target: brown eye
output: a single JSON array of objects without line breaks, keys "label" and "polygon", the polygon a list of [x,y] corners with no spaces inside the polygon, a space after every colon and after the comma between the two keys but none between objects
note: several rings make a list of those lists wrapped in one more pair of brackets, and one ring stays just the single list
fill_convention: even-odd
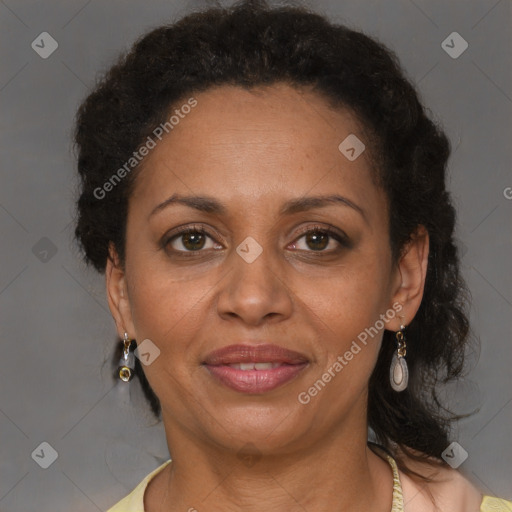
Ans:
[{"label": "brown eye", "polygon": [[[297,249],[312,252],[329,252],[337,250],[341,246],[348,247],[348,244],[344,237],[332,230],[327,228],[320,228],[316,227],[316,228],[305,230],[302,236],[294,242],[294,248]],[[328,250],[326,250],[329,246],[331,242],[333,243],[332,247]],[[304,243],[302,244],[298,242],[304,238]]]},{"label": "brown eye", "polygon": [[192,251],[202,249],[205,244],[205,235],[201,233],[188,233],[181,235],[182,239],[182,243],[185,248]]},{"label": "brown eye", "polygon": [[211,237],[205,230],[201,228],[187,227],[179,231],[179,233],[173,235],[166,239],[163,245],[168,249],[174,252],[182,253],[193,252],[201,252],[202,249],[207,249],[222,248],[215,243]]},{"label": "brown eye", "polygon": [[317,232],[313,231],[305,234],[305,240],[308,247],[314,250],[321,250],[325,249],[328,245],[329,241],[329,235],[323,232]]}]

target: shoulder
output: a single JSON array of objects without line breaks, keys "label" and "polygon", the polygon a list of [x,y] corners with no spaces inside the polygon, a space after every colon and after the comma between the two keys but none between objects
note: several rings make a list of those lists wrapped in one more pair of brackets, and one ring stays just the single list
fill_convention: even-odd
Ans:
[{"label": "shoulder", "polygon": [[484,496],[481,507],[480,512],[512,512],[512,501],[508,501],[503,499],[498,498],[489,496]]},{"label": "shoulder", "polygon": [[424,481],[414,475],[400,472],[405,510],[413,512],[480,512],[483,498],[482,493],[459,471],[444,464],[440,464],[434,459],[428,459],[421,462],[402,455],[398,459],[413,471],[430,479],[430,481]]},{"label": "shoulder", "polygon": [[126,496],[112,507],[107,510],[107,512],[145,512],[145,496],[148,485],[154,481],[155,477],[163,471],[168,466],[172,459],[169,459],[151,472]]}]

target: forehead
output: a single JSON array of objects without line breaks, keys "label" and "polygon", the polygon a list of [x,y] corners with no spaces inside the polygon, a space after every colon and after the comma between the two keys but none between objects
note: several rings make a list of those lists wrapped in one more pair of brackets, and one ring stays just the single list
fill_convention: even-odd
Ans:
[{"label": "forehead", "polygon": [[[296,88],[283,84],[278,84],[249,90],[234,86],[222,86],[193,95],[198,104],[186,114],[181,115],[178,123],[156,145],[145,159],[140,173],[137,177],[134,195],[153,197],[155,202],[163,201],[174,192],[216,195],[224,199],[253,200],[264,197],[266,201],[279,196],[295,197],[313,193],[331,193],[337,188],[350,193],[354,199],[379,194],[372,183],[372,172],[369,155],[366,149],[355,159],[350,160],[340,147],[344,140],[366,142],[364,129],[354,114],[348,109],[332,109],[323,98],[306,88]],[[181,107],[178,103],[171,114]]]}]

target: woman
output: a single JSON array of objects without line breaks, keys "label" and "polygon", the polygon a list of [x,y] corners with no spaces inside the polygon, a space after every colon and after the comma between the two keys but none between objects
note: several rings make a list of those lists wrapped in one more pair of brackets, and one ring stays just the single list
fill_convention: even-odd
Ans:
[{"label": "woman", "polygon": [[[90,263],[106,275],[108,302],[124,347],[118,377],[129,382],[135,371],[143,379],[156,416],[162,416],[171,457],[109,512],[236,511],[447,511],[510,510],[512,503],[485,496],[444,460],[451,418],[443,415],[435,393],[437,381],[460,376],[468,333],[467,302],[453,238],[455,215],[444,181],[449,145],[446,135],[431,122],[392,53],[373,39],[300,8],[272,9],[262,2],[245,2],[229,9],[213,8],[147,34],[112,68],[79,110],[76,132],[81,189],[76,234]],[[375,442],[368,442],[369,427]]]}]

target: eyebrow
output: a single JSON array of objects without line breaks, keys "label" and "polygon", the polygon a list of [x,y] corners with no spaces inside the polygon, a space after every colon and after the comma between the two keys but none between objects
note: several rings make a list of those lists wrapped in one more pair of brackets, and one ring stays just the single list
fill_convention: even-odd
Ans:
[{"label": "eyebrow", "polygon": [[[300,212],[328,206],[332,204],[336,204],[350,207],[356,211],[368,222],[365,212],[362,208],[352,201],[345,197],[336,194],[332,195],[310,196],[290,200],[284,203],[279,212],[281,216],[289,215]],[[178,194],[173,195],[155,207],[151,212],[149,216],[150,217],[165,209],[170,205],[181,204],[197,210],[203,212],[216,215],[225,215],[227,212],[227,208],[215,198],[206,196],[185,196]]]}]

